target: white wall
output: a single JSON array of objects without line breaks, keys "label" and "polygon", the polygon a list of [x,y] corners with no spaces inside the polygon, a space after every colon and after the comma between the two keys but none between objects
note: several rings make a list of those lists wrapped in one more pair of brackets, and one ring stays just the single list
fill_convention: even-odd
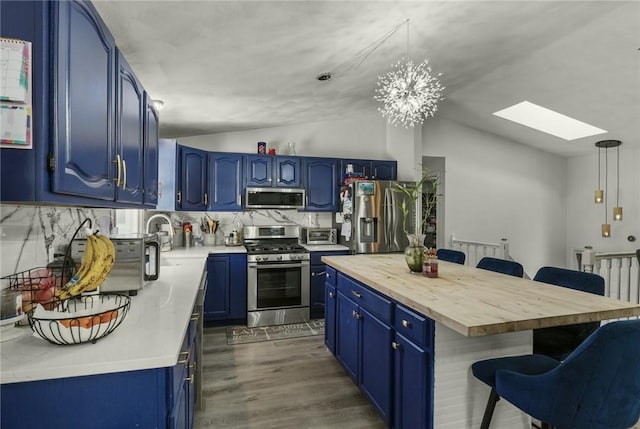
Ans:
[{"label": "white wall", "polygon": [[461,239],[497,243],[503,238],[509,239],[511,256],[523,264],[527,273],[532,277],[540,266],[548,265],[565,266],[566,192],[566,159],[490,134],[441,118],[428,118],[423,128],[423,156],[446,156],[446,211],[445,234],[446,239],[452,234]]},{"label": "white wall", "polygon": [[[631,251],[640,248],[640,149],[632,150],[623,145],[620,150],[620,204],[623,208],[623,221],[612,221],[612,212],[616,197],[616,150],[609,150],[608,206],[607,211],[608,221],[611,225],[611,238],[601,238],[601,224],[604,223],[605,211],[604,204],[593,203],[594,192],[598,184],[598,163],[597,150],[594,145],[593,154],[577,157],[573,157],[568,160],[567,211],[567,245],[569,250],[590,245],[599,251]],[[603,177],[601,184],[604,190],[604,154],[601,165]],[[631,243],[626,239],[630,235],[635,236],[637,241]]]},{"label": "white wall", "polygon": [[396,159],[387,153],[386,146],[386,122],[378,113],[367,116],[336,121],[326,121],[252,130],[189,137],[177,139],[179,143],[188,146],[214,151],[257,153],[257,142],[262,141],[267,142],[267,147],[275,148],[277,154],[288,154],[288,142],[295,142],[297,155],[302,156],[343,157],[382,159]]}]

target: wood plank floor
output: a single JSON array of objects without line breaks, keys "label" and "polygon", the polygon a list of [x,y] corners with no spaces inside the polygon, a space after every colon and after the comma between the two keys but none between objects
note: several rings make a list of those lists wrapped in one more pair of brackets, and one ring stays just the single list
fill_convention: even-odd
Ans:
[{"label": "wood plank floor", "polygon": [[204,410],[196,412],[194,428],[239,429],[297,428],[384,429],[385,425],[381,419],[335,359],[325,348],[322,335],[228,346],[224,328],[206,328],[203,344],[203,388]]}]

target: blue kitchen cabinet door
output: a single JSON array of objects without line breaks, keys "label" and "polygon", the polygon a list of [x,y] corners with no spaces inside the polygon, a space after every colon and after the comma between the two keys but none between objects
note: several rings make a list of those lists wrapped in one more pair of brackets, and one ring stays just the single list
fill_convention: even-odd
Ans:
[{"label": "blue kitchen cabinet door", "polygon": [[272,156],[264,155],[246,155],[245,158],[246,186],[268,187],[272,187]]},{"label": "blue kitchen cabinet door", "polygon": [[373,160],[375,161],[371,161],[371,179],[378,180],[397,180],[397,161],[377,161]]},{"label": "blue kitchen cabinet door", "polygon": [[337,180],[338,160],[325,158],[306,158],[304,161],[304,181],[306,189],[307,202],[305,211],[328,212],[338,212],[338,194],[339,190]]},{"label": "blue kitchen cabinet door", "polygon": [[336,318],[336,358],[343,366],[350,377],[358,384],[359,376],[359,333],[358,306],[339,291],[337,293]]},{"label": "blue kitchen cabinet door", "polygon": [[243,173],[243,155],[230,153],[216,152],[210,152],[208,163],[208,175],[209,183],[208,187],[210,203],[209,209],[213,211],[242,211]]},{"label": "blue kitchen cabinet door", "polygon": [[394,344],[395,351],[394,356],[394,428],[399,429],[422,428],[429,429],[433,428],[433,398],[432,394],[433,380],[433,362],[432,355],[402,335],[396,332]]},{"label": "blue kitchen cabinet door", "polygon": [[[143,162],[144,168],[144,176],[143,180],[144,186],[144,205],[148,207],[155,207],[158,203],[158,195],[159,171],[158,167],[159,159],[159,119],[158,114],[153,105],[151,97],[145,92],[145,109]],[[170,171],[175,171],[175,167],[165,166]],[[175,210],[172,206],[171,211]]]},{"label": "blue kitchen cabinet door", "polygon": [[116,79],[115,54],[116,48],[114,40],[93,8],[88,3],[75,1],[54,2],[54,39],[53,100],[55,112],[52,187],[53,192],[113,201],[115,196],[113,177],[115,154],[115,111],[114,107]]},{"label": "blue kitchen cabinet door", "polygon": [[207,289],[204,306],[204,321],[237,321],[246,320],[247,314],[247,269],[246,254],[217,254],[208,256],[207,263]]},{"label": "blue kitchen cabinet door", "polygon": [[325,314],[325,290],[326,268],[326,264],[310,265],[310,315],[312,319],[323,318]]},{"label": "blue kitchen cabinet door", "polygon": [[177,203],[176,208],[183,210],[203,211],[207,209],[208,204],[207,187],[207,167],[208,157],[207,152],[202,150],[178,145],[179,170],[180,168]]},{"label": "blue kitchen cabinet door", "polygon": [[274,164],[273,169],[275,173],[274,182],[274,186],[279,187],[302,187],[301,170],[301,159],[298,157],[290,157],[276,156],[273,162]]},{"label": "blue kitchen cabinet door", "polygon": [[337,294],[335,286],[325,282],[325,337],[324,339],[325,345],[331,353],[335,355],[336,351],[336,318]]},{"label": "blue kitchen cabinet door", "polygon": [[117,133],[116,140],[116,163],[114,167],[116,180],[116,200],[120,202],[143,204],[144,190],[143,186],[144,170],[143,164],[144,158],[144,121],[146,109],[145,103],[144,90],[121,52],[117,50],[117,64],[118,76],[116,88],[117,109],[116,126]]},{"label": "blue kitchen cabinet door", "polygon": [[210,320],[214,320],[229,317],[231,304],[230,293],[230,260],[229,256],[222,256],[216,255],[207,257],[207,289],[204,306],[204,313],[205,321]]},{"label": "blue kitchen cabinet door", "polygon": [[392,392],[392,375],[393,371],[392,362],[392,352],[391,343],[393,339],[393,331],[391,327],[378,319],[361,306],[358,310],[360,317],[360,359],[359,363],[360,369],[360,388],[378,411],[388,427],[391,420]]}]

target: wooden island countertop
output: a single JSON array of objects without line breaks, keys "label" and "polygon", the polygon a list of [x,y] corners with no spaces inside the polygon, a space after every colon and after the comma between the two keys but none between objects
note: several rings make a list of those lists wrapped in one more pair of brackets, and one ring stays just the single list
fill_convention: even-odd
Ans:
[{"label": "wooden island countertop", "polygon": [[431,278],[409,273],[402,254],[372,254],[368,255],[322,256],[323,262],[365,284],[373,289],[467,337],[474,337],[578,323],[614,319],[640,315],[640,305],[621,301],[544,283],[443,261],[439,261],[439,278]]}]

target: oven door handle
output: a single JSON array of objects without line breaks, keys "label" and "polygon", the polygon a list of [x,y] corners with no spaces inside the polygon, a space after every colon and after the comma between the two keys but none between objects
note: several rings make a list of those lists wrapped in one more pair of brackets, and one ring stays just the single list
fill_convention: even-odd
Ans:
[{"label": "oven door handle", "polygon": [[285,263],[279,264],[273,264],[269,263],[265,264],[252,263],[248,263],[248,267],[254,269],[265,269],[288,268],[298,268],[303,267],[309,265],[308,263],[295,263],[289,264]]}]

